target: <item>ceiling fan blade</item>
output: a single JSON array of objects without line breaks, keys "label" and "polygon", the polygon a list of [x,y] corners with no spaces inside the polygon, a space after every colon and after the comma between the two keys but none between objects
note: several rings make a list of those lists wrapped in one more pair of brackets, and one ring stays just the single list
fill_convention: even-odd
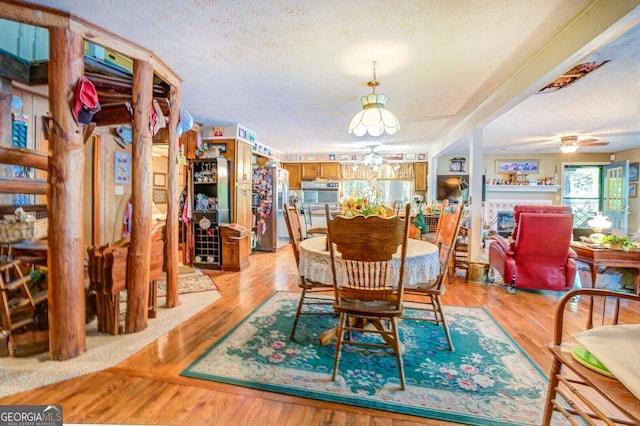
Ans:
[{"label": "ceiling fan blade", "polygon": [[580,139],[579,144],[583,144],[587,145],[594,142],[599,142],[598,139],[593,138],[589,138],[587,139],[581,140]]},{"label": "ceiling fan blade", "polygon": [[605,146],[609,144],[609,142],[601,142],[594,139],[593,142],[583,141],[579,142],[578,146]]}]

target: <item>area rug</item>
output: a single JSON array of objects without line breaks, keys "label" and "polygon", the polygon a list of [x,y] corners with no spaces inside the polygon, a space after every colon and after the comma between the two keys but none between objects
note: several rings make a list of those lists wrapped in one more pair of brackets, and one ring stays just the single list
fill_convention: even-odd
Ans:
[{"label": "area rug", "polygon": [[[210,276],[203,273],[198,269],[194,269],[180,264],[178,279],[178,294],[184,294],[195,293],[205,291],[218,290],[217,286]],[[158,279],[158,297],[166,297],[166,278]]]},{"label": "area rug", "polygon": [[442,327],[426,321],[402,320],[400,333],[405,349],[403,356],[407,389],[400,391],[396,359],[389,352],[353,347],[344,348],[337,381],[331,381],[335,345],[320,346],[318,339],[320,334],[336,325],[338,319],[333,315],[304,316],[299,323],[294,342],[289,337],[299,293],[277,292],[180,374],[185,376],[221,382],[274,392],[472,425],[531,425],[540,424],[546,393],[547,377],[483,308],[445,306],[455,350],[450,353]]},{"label": "area rug", "polygon": [[98,332],[96,319],[87,325],[86,343],[87,351],[78,357],[65,361],[51,361],[47,352],[22,358],[0,357],[0,398],[20,392],[106,369],[119,363],[189,319],[221,297],[217,290],[180,295],[178,307],[166,309],[164,298],[159,298],[158,303],[157,318],[149,319],[147,329],[134,334],[112,335]]}]

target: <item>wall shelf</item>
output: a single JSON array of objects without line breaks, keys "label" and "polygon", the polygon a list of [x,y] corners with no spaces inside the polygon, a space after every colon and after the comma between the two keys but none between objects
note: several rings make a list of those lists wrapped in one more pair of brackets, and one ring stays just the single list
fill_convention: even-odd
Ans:
[{"label": "wall shelf", "polygon": [[489,192],[555,192],[561,189],[563,187],[560,185],[486,185],[486,191]]}]

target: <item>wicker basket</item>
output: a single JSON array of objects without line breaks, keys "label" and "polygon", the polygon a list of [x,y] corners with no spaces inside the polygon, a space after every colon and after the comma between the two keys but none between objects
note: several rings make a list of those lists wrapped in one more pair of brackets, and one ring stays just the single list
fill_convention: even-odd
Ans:
[{"label": "wicker basket", "polygon": [[7,224],[0,224],[0,244],[7,244],[24,240],[41,239],[47,237],[48,231],[48,217],[29,222],[23,222]]}]

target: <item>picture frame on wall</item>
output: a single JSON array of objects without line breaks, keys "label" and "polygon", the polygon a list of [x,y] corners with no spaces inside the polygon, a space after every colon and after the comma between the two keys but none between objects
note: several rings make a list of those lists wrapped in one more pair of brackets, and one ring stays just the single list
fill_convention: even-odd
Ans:
[{"label": "picture frame on wall", "polygon": [[539,160],[496,160],[495,167],[496,173],[512,173],[521,172],[533,174],[536,174],[540,172],[539,165]]},{"label": "picture frame on wall", "polygon": [[153,175],[153,186],[156,187],[162,187],[162,188],[166,187],[166,174],[164,173],[158,173],[154,172]]},{"label": "picture frame on wall", "polygon": [[629,166],[629,181],[632,182],[638,182],[638,178],[639,168],[640,163],[636,162],[634,163],[630,163]]},{"label": "picture frame on wall", "polygon": [[115,151],[115,174],[114,178],[116,184],[126,184],[130,183],[131,157],[128,153],[120,151]]},{"label": "picture frame on wall", "polygon": [[630,183],[629,186],[629,198],[637,198],[637,190],[638,184],[636,183]]}]

